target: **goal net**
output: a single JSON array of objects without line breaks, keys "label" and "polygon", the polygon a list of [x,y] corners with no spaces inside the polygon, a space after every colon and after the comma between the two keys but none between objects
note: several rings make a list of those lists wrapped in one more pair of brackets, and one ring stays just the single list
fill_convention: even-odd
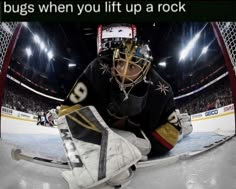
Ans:
[{"label": "goal net", "polygon": [[[9,63],[10,63],[11,57],[15,47],[15,45],[19,35],[21,26],[18,22],[0,22],[0,108],[2,105],[2,100],[4,92],[4,88],[5,84],[7,71]],[[0,138],[1,136],[1,110],[0,112]]]},{"label": "goal net", "polygon": [[[236,106],[236,22],[213,22],[212,25],[216,38],[223,54],[226,65],[229,75],[230,84],[231,88],[233,101],[234,105],[234,109]],[[236,112],[235,114],[235,128],[236,126]]]}]

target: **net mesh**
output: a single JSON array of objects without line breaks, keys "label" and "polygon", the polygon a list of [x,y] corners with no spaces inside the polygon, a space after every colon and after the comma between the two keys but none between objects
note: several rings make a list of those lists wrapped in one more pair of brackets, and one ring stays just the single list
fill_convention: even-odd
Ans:
[{"label": "net mesh", "polygon": [[11,41],[14,37],[14,33],[18,24],[18,22],[0,22],[0,139],[1,137],[1,112],[2,98],[4,89],[4,85],[6,78],[6,71],[10,57],[8,57],[7,64],[4,64],[6,57],[6,55],[13,51],[13,49],[9,49],[14,47],[9,47]]},{"label": "net mesh", "polygon": [[223,39],[225,45],[228,52],[229,57],[234,69],[236,75],[236,22],[218,22],[216,23]]},{"label": "net mesh", "polygon": [[9,44],[15,29],[18,23],[19,22],[0,22],[0,72],[2,69],[2,67],[4,60],[8,47]]}]

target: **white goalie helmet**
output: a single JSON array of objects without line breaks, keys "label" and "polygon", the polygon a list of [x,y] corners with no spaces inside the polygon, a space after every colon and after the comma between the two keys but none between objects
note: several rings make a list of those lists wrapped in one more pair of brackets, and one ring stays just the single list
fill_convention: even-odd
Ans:
[{"label": "white goalie helmet", "polygon": [[113,23],[115,24],[103,25],[99,25],[97,35],[97,52],[98,56],[101,56],[107,54],[112,53],[113,49],[117,47],[121,42],[122,40],[129,39],[134,39],[136,36],[136,32],[137,30],[135,25],[134,24],[118,23]]},{"label": "white goalie helmet", "polygon": [[123,41],[119,47],[114,50],[113,54],[113,58],[112,75],[115,79],[119,86],[121,90],[128,94],[133,87],[137,84],[146,79],[146,76],[148,72],[151,65],[152,60],[151,51],[148,45],[148,44],[138,42],[136,39],[130,39],[132,40],[127,40]]}]

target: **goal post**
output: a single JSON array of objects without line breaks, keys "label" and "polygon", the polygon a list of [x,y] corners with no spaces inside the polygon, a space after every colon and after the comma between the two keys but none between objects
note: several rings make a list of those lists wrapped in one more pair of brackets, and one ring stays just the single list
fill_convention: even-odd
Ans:
[{"label": "goal post", "polygon": [[[22,25],[17,22],[0,22],[0,107],[2,107],[2,101],[4,93],[5,84],[8,66],[10,63],[13,52],[20,33]],[[1,110],[0,112],[0,139],[1,137]]]},{"label": "goal post", "polygon": [[[236,22],[212,22],[211,24],[222,53],[224,58],[225,62],[228,72],[232,94],[233,101],[234,105],[234,110],[235,112],[236,104]],[[235,135],[236,133],[236,111],[235,113]]]}]

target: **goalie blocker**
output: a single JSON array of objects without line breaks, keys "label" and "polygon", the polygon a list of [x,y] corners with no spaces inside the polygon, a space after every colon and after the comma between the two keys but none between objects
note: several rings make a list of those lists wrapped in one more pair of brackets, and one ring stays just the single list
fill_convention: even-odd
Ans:
[{"label": "goalie blocker", "polygon": [[[111,179],[123,172],[127,171],[130,167],[138,162],[141,158],[141,154],[137,148],[122,137],[112,131],[106,124],[93,106],[89,106],[80,108],[79,104],[60,111],[60,116],[58,119],[58,127],[64,146],[69,164],[71,168],[71,172],[67,172],[63,175],[71,187],[72,181],[80,188],[87,188],[95,186]],[[67,175],[71,175],[69,180]]]}]

